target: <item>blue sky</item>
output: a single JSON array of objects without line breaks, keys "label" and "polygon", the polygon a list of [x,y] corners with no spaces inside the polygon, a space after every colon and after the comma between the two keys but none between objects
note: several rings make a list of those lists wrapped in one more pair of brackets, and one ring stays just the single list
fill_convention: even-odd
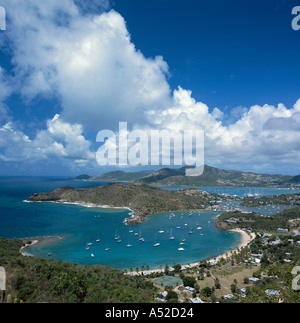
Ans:
[{"label": "blue sky", "polygon": [[4,0],[0,3],[6,10],[7,30],[0,33],[0,175],[73,175],[81,173],[96,174],[114,169],[101,167],[96,163],[95,154],[100,145],[96,143],[96,133],[103,129],[117,130],[120,121],[127,121],[131,128],[168,130],[203,129],[205,133],[205,160],[207,164],[222,168],[271,173],[299,174],[300,136],[300,32],[292,29],[292,7],[300,5],[299,1],[214,0],[206,1],[150,0],[99,0],[91,1],[75,0],[53,1],[29,0]]},{"label": "blue sky", "polygon": [[299,98],[299,76],[297,72],[300,68],[299,55],[299,34],[291,29],[291,9],[298,1],[239,1],[202,1],[192,0],[185,2],[176,0],[172,1],[122,1],[115,1],[115,7],[125,18],[134,43],[148,58],[161,54],[169,65],[172,77],[168,80],[173,89],[180,85],[184,88],[191,89],[196,100],[202,100],[210,106],[230,109],[240,105],[250,106],[256,104],[277,104],[281,102],[291,107]]}]

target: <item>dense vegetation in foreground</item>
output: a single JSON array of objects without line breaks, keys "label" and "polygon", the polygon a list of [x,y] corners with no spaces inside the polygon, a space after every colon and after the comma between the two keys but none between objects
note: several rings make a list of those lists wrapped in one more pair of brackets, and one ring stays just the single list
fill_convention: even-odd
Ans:
[{"label": "dense vegetation in foreground", "polygon": [[52,260],[29,257],[24,257],[18,252],[23,243],[21,240],[15,239],[11,240],[0,238],[0,265],[6,269],[7,277],[7,283],[6,302],[22,302],[35,303],[39,302],[72,303],[140,303],[152,301],[156,290],[153,284],[142,277],[132,277],[124,275],[122,271],[102,266],[95,266],[89,267]]}]

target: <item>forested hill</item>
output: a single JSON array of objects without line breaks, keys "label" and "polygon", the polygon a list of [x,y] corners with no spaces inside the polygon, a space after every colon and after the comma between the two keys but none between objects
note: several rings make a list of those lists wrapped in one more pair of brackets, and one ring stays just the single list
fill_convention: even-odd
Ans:
[{"label": "forested hill", "polygon": [[140,185],[129,183],[111,183],[106,185],[97,187],[80,189],[74,189],[70,187],[63,187],[49,193],[37,193],[32,195],[28,200],[32,202],[39,201],[48,202],[52,201],[61,203],[65,202],[87,204],[99,206],[122,207],[126,207],[136,212],[134,217],[128,220],[131,224],[138,223],[142,223],[145,217],[159,213],[175,211],[184,211],[204,209],[208,206],[214,204],[217,194],[212,194],[198,190],[194,190],[168,191],[146,185]]}]

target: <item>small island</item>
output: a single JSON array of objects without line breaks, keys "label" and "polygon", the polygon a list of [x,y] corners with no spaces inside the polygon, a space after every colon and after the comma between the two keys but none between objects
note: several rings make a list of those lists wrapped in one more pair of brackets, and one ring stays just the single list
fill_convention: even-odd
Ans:
[{"label": "small island", "polygon": [[129,183],[110,183],[106,185],[92,188],[76,189],[68,186],[60,188],[48,193],[37,193],[29,197],[28,201],[33,202],[46,202],[69,203],[74,203],[97,206],[104,207],[109,207],[128,208],[134,212],[133,216],[127,220],[127,224],[139,224],[143,222],[147,216],[167,212],[198,210],[204,210],[209,206],[214,205],[219,198],[218,194],[212,194],[194,189],[188,189],[176,191],[169,191],[149,186]]}]

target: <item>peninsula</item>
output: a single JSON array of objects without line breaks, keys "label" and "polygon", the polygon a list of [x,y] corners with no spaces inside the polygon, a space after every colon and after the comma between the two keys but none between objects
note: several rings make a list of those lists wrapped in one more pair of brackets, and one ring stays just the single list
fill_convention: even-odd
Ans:
[{"label": "peninsula", "polygon": [[184,211],[205,209],[209,206],[214,205],[219,196],[216,194],[212,194],[198,190],[193,189],[189,189],[177,191],[168,191],[146,185],[141,185],[129,183],[110,183],[106,185],[91,188],[75,189],[68,186],[60,188],[48,193],[37,193],[29,197],[28,201],[33,202],[48,202],[85,204],[97,206],[105,206],[123,208],[128,208],[134,211],[134,215],[126,221],[129,224],[137,224],[142,223],[147,216],[167,212]]}]

